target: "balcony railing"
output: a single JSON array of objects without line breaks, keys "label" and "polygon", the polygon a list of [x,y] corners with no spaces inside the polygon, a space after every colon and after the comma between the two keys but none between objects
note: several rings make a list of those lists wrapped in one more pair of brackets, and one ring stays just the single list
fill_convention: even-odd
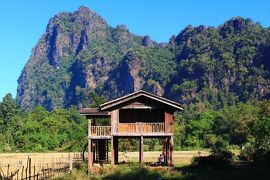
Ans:
[{"label": "balcony railing", "polygon": [[163,123],[117,123],[116,132],[114,133],[123,134],[136,134],[153,133],[164,133],[165,131],[165,124]]},{"label": "balcony railing", "polygon": [[111,136],[111,126],[91,126],[90,129],[89,135],[92,136]]},{"label": "balcony railing", "polygon": [[165,124],[163,123],[144,123],[138,122],[140,123],[117,123],[113,124],[113,133],[111,133],[111,126],[93,126],[89,127],[89,136],[96,137],[100,137],[111,136],[112,134],[127,135],[131,135],[136,134],[134,135],[143,134],[156,134],[165,133]]}]

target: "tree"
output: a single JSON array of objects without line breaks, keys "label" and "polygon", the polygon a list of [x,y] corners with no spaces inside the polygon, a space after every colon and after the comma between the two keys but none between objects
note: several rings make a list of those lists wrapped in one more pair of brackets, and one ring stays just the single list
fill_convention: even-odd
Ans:
[{"label": "tree", "polygon": [[[3,125],[2,128],[2,133],[6,128],[6,127],[8,124],[11,118],[16,112],[17,107],[16,104],[15,100],[12,98],[12,94],[10,93],[9,93],[5,95],[2,102],[0,106],[0,115],[1,113],[0,124],[1,122],[1,118],[2,120]],[[1,128],[0,131],[1,133]]]}]

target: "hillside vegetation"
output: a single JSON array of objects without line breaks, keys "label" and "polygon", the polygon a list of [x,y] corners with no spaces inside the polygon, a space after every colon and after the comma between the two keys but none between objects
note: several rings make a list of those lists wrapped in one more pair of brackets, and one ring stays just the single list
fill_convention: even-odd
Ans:
[{"label": "hillside vegetation", "polygon": [[[251,20],[240,17],[235,17],[225,22],[218,27],[206,27],[202,25],[197,27],[188,26],[177,35],[173,35],[167,43],[158,43],[150,39],[148,35],[141,37],[130,32],[126,26],[120,25],[114,28],[109,26],[104,19],[86,7],[81,7],[73,13],[60,13],[50,19],[46,31],[39,40],[23,70],[18,80],[17,96],[14,100],[11,94],[7,94],[0,103],[0,151],[20,151],[24,152],[33,151],[81,151],[87,141],[87,120],[78,114],[78,108],[85,106],[97,107],[100,103],[126,94],[141,89],[160,95],[179,102],[183,104],[184,111],[175,115],[174,135],[175,149],[180,150],[210,148],[214,152],[218,150],[241,149],[241,158],[269,165],[270,145],[270,30]],[[131,140],[121,142],[119,147],[123,147],[123,151],[137,150],[136,142]],[[149,150],[157,150],[161,142],[156,139],[144,143]]]},{"label": "hillside vegetation", "polygon": [[270,65],[269,61],[270,43],[270,30],[251,20],[240,17],[235,17],[225,22],[218,27],[207,27],[202,25],[197,27],[188,26],[177,35],[173,35],[167,43],[158,43],[154,41],[147,35],[143,37],[131,33],[125,25],[119,25],[115,28],[108,25],[104,19],[86,7],[81,7],[73,13],[60,13],[50,19],[45,32],[39,40],[33,51],[18,80],[17,100],[19,105],[24,109],[30,109],[40,105],[50,111],[56,108],[67,108],[73,105],[79,107],[86,106],[92,103],[91,93],[95,93],[109,100],[141,89],[172,99],[184,104],[202,103],[207,107],[217,109],[255,99],[268,99],[270,95]]}]

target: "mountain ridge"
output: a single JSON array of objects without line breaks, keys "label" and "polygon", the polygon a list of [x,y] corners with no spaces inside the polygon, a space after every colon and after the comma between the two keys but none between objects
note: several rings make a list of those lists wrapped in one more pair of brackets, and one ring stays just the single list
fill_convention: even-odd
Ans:
[{"label": "mountain ridge", "polygon": [[92,92],[111,99],[142,89],[186,104],[202,102],[216,108],[253,99],[266,98],[270,97],[269,64],[269,46],[269,29],[263,27],[249,19],[239,17],[233,18],[216,28],[203,26],[194,27],[189,25],[177,35],[173,35],[167,43],[158,43],[151,39],[149,35],[139,36],[131,33],[125,25],[119,25],[114,28],[108,25],[106,21],[93,11],[86,7],[81,7],[73,13],[59,13],[50,19],[45,32],[39,40],[33,51],[18,80],[17,99],[20,106],[26,109],[30,109],[40,104],[48,110],[75,105],[79,107],[89,105],[92,101]]}]

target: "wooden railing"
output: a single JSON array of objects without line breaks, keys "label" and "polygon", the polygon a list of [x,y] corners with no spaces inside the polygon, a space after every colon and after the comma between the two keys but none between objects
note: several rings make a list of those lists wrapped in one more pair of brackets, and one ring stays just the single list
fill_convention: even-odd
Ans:
[{"label": "wooden railing", "polygon": [[[145,134],[150,133],[148,134],[155,133],[164,133],[165,131],[165,124],[163,123],[144,123],[138,122],[140,123],[118,123],[114,124],[113,128],[114,130],[113,134]],[[89,130],[90,130],[89,136],[96,136],[100,137],[105,136],[111,136],[111,126],[91,126]]]},{"label": "wooden railing", "polygon": [[111,134],[111,126],[92,126],[90,127],[90,131],[89,135],[92,136],[110,136]]},{"label": "wooden railing", "polygon": [[165,124],[163,123],[118,123],[116,129],[116,133],[121,134],[128,133],[128,134],[145,133],[164,133],[165,131]]}]

